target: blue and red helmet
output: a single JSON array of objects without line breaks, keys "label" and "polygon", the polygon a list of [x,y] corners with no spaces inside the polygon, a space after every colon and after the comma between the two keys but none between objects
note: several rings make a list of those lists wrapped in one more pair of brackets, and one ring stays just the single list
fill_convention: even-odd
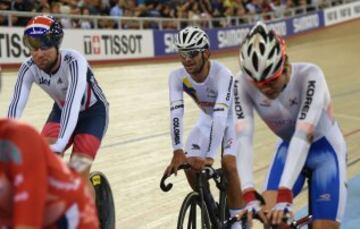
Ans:
[{"label": "blue and red helmet", "polygon": [[64,34],[62,25],[54,18],[50,16],[37,16],[32,18],[27,24],[24,32],[23,41],[26,47],[27,47],[31,50],[42,49],[47,49],[53,47],[59,48],[61,44]]}]

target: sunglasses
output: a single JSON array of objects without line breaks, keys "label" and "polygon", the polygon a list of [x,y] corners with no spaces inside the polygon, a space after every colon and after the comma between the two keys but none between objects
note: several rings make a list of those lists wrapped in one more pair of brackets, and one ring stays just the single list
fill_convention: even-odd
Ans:
[{"label": "sunglasses", "polygon": [[183,58],[190,58],[192,59],[199,55],[199,53],[200,53],[204,50],[189,50],[185,51],[179,51],[179,55]]},{"label": "sunglasses", "polygon": [[50,40],[48,36],[42,36],[34,37],[26,35],[25,35],[23,39],[24,45],[32,51],[42,49],[40,50],[45,50],[50,48],[54,46],[53,42]]}]

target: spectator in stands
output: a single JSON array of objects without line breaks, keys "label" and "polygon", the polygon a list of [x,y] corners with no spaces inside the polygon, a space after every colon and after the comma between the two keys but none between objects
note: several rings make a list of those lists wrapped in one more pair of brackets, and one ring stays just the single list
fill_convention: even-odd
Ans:
[{"label": "spectator in stands", "polygon": [[244,4],[242,0],[238,0],[240,1],[237,1],[237,8],[235,10],[235,15],[239,17],[240,17],[238,21],[239,24],[247,23],[251,23],[245,19],[245,17],[248,12],[247,12]]},{"label": "spectator in stands", "polygon": [[59,2],[52,2],[50,5],[50,13],[53,14],[61,14],[61,3]]},{"label": "spectator in stands", "polygon": [[[0,1],[0,10],[10,10],[10,1],[4,0],[2,1]],[[4,25],[8,25],[8,21],[7,16],[3,15],[0,15],[0,26],[2,25],[6,26]]]},{"label": "spectator in stands", "polygon": [[48,2],[48,0],[38,0],[35,2],[34,9],[37,12],[48,12],[49,14],[50,10],[50,6]]},{"label": "spectator in stands", "polygon": [[125,0],[118,0],[117,4],[114,5],[110,10],[110,16],[120,17],[123,16],[123,9],[126,5],[126,4]]},{"label": "spectator in stands", "polygon": [[[13,0],[12,2],[11,0],[11,5],[10,10],[17,11],[32,11],[34,7],[34,2],[31,0]],[[12,19],[12,25],[17,26],[25,26],[30,17],[21,17],[13,16]]]},{"label": "spectator in stands", "polygon": [[261,0],[250,0],[246,5],[246,7],[247,11],[251,14],[261,14],[262,12],[261,4]]},{"label": "spectator in stands", "polygon": [[[80,22],[80,28],[83,29],[89,29],[93,28],[93,26],[90,20],[88,19],[81,19]],[[81,11],[81,15],[88,16],[89,16],[89,11],[87,7],[84,7],[80,9]]]}]

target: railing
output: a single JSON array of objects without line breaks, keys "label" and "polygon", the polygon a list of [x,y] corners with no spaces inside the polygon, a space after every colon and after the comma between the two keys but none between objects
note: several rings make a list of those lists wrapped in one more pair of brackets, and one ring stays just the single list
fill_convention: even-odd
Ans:
[{"label": "railing", "polygon": [[[111,21],[117,25],[116,28],[127,29],[125,28],[138,29],[157,29],[161,30],[166,29],[180,29],[186,25],[200,25],[205,28],[224,27],[238,26],[242,24],[251,24],[259,20],[268,21],[272,21],[292,16],[304,14],[340,4],[343,4],[351,2],[360,1],[360,0],[324,0],[319,4],[315,4],[290,8],[277,8],[276,11],[254,15],[249,15],[238,17],[228,17],[205,19],[167,18],[143,17],[125,17],[103,16],[99,16],[91,15],[87,16],[81,15],[59,14],[52,14],[54,17],[63,19],[72,20],[87,21],[92,24],[92,28],[96,29],[101,28],[99,21]],[[14,26],[13,19],[14,17],[21,18],[29,18],[37,15],[41,15],[42,13],[15,11],[0,11],[0,16],[5,16],[7,19],[7,26]]]}]

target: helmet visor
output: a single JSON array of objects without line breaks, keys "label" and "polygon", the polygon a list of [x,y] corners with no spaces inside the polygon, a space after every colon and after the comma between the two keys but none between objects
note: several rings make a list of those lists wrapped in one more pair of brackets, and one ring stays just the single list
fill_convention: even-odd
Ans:
[{"label": "helmet visor", "polygon": [[48,37],[49,36],[44,35],[40,36],[34,36],[24,35],[23,39],[24,45],[30,49],[32,51],[40,49],[48,49],[54,46],[55,46]]}]

